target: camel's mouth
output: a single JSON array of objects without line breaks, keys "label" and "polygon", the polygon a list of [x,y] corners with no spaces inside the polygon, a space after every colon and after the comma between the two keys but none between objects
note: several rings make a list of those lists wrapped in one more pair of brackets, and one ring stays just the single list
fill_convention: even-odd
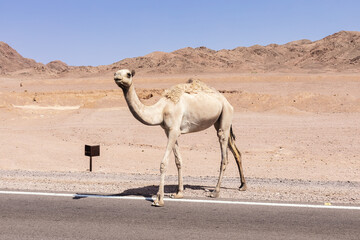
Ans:
[{"label": "camel's mouth", "polygon": [[128,87],[131,85],[129,84],[128,83],[123,81],[123,78],[117,78],[115,77],[114,79],[116,84],[121,88],[123,88],[123,89]]},{"label": "camel's mouth", "polygon": [[115,82],[117,83],[121,83],[122,79],[121,77],[116,77],[118,76],[114,77]]}]

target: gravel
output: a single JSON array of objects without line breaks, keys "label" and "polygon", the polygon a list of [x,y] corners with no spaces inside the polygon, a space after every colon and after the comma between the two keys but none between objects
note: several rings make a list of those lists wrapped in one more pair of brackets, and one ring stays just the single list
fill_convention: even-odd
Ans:
[{"label": "gravel", "polygon": [[[0,189],[7,190],[36,191],[61,192],[68,192],[82,194],[128,195],[132,195],[151,196],[156,194],[158,187],[160,177],[157,175],[149,175],[122,173],[69,172],[48,172],[13,170],[0,170],[1,181],[0,182]],[[360,205],[360,182],[352,181],[318,181],[291,179],[247,178],[248,189],[244,192],[238,191],[239,183],[239,179],[235,178],[225,177],[222,183],[221,194],[220,199],[239,200],[264,201],[301,202],[327,204],[341,204]],[[202,177],[184,176],[185,198],[206,198],[213,189],[218,178],[207,176]],[[166,176],[165,196],[168,196],[177,190],[177,176]]]}]

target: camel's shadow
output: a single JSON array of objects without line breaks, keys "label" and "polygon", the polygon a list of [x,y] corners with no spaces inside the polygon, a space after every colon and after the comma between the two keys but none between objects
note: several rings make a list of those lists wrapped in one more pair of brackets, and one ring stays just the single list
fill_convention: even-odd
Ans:
[{"label": "camel's shadow", "polygon": [[[102,197],[100,196],[107,197],[112,197],[133,196],[143,196],[146,200],[151,201],[152,201],[152,196],[156,195],[159,187],[156,185],[148,185],[150,186],[146,186],[137,188],[131,188],[117,194],[110,194],[106,195],[82,193],[78,193],[72,198],[75,199],[80,199],[90,197],[97,197],[95,196]],[[184,185],[184,190],[188,189],[195,190],[200,190],[207,191],[211,187],[196,185]],[[165,194],[176,193],[178,188],[178,185],[165,185],[164,188],[164,192]]]}]

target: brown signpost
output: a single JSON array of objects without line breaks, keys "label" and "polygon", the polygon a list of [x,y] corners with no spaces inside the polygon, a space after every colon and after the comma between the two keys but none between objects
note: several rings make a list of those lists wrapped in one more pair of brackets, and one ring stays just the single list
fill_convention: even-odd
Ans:
[{"label": "brown signpost", "polygon": [[98,145],[91,146],[89,145],[85,145],[85,156],[89,156],[90,158],[90,167],[89,169],[91,173],[92,171],[92,157],[96,156],[100,156],[100,146]]}]

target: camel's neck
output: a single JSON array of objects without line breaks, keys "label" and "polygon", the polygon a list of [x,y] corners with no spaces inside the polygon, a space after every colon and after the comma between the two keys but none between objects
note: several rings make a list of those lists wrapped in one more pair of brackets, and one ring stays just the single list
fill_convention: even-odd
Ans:
[{"label": "camel's neck", "polygon": [[163,114],[164,102],[160,101],[155,104],[151,106],[147,106],[142,103],[139,99],[137,95],[133,84],[127,89],[123,89],[124,95],[127,102],[129,108],[134,117],[142,123],[148,125],[160,125],[163,121]]}]

